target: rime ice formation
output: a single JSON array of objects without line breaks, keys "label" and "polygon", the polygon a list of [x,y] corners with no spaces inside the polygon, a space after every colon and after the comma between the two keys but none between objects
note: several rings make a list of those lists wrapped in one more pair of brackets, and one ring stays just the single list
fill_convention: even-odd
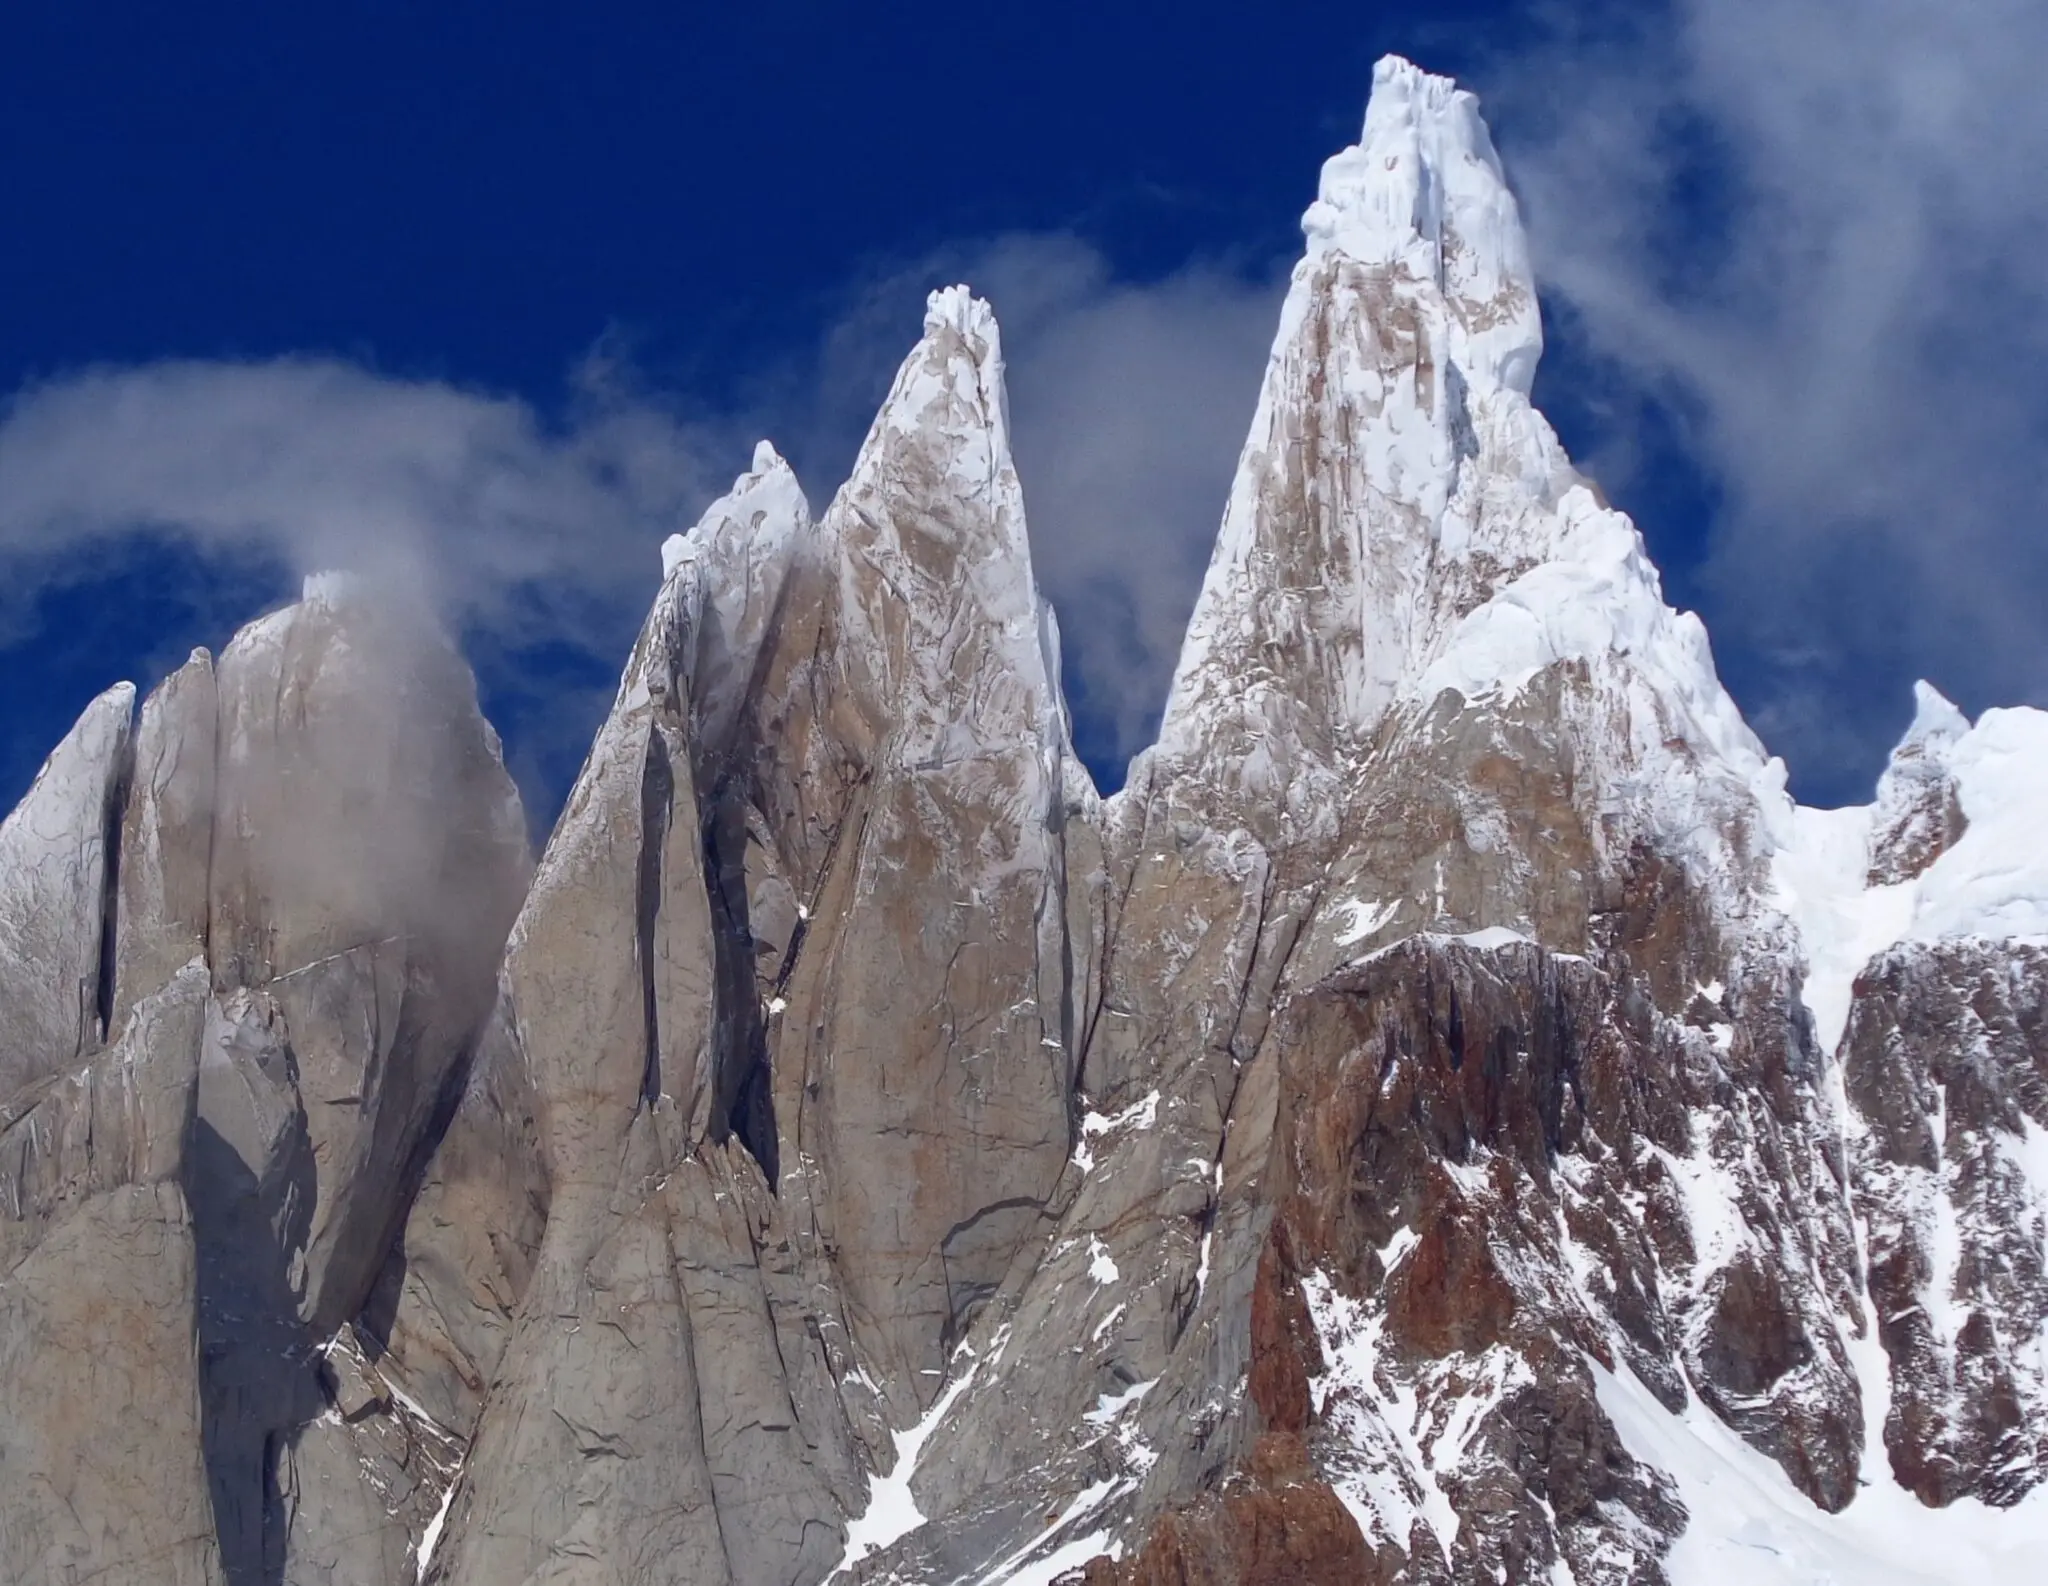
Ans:
[{"label": "rime ice formation", "polygon": [[1317,200],[1302,218],[1311,261],[1338,253],[1358,264],[1436,283],[1450,311],[1446,344],[1467,379],[1484,392],[1506,387],[1527,395],[1542,347],[1533,273],[1517,210],[1474,96],[1393,56],[1378,63],[1361,141],[1325,163]]},{"label": "rime ice formation", "polygon": [[460,662],[353,580],[328,577],[134,704],[124,687],[95,702],[0,834],[0,1573],[11,1580],[701,1586],[1396,1583],[2019,1582],[2048,1532],[2048,714],[1990,710],[1972,725],[1928,687],[1870,807],[1803,810],[1719,683],[1702,625],[1669,607],[1636,529],[1575,472],[1529,397],[1541,329],[1516,205],[1471,95],[1393,59],[1380,63],[1361,140],[1327,164],[1158,743],[1104,800],[1072,757],[1052,613],[1037,593],[993,313],[963,287],[939,292],[843,487],[818,519],[772,447],[661,556],[661,587],[567,806],[529,877],[517,804]]}]

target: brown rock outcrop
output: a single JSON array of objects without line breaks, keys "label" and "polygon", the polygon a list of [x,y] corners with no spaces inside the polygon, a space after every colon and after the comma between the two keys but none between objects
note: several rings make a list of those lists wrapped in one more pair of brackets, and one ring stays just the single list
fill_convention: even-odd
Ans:
[{"label": "brown rock outcrop", "polygon": [[1971,1495],[2009,1506],[2048,1478],[2048,1440],[2042,1382],[2022,1368],[2016,1345],[2048,1328],[2048,1228],[2030,1198],[2026,1153],[2048,1130],[2048,949],[1960,941],[1938,946],[1902,945],[1874,961],[1858,981],[1843,1049],[1844,1079],[1859,1128],[1853,1158],[1856,1202],[1868,1226],[1869,1300],[1891,1367],[1891,1402],[1885,1425],[1885,1446],[1900,1483],[1932,1505]]},{"label": "brown rock outcrop", "polygon": [[1261,1440],[1253,1452],[1244,1476],[1188,1509],[1160,1517],[1137,1555],[1121,1564],[1098,1558],[1077,1575],[1079,1586],[1384,1586],[1403,1579],[1398,1562],[1375,1556],[1334,1491],[1316,1475],[1299,1438],[1277,1432]]}]

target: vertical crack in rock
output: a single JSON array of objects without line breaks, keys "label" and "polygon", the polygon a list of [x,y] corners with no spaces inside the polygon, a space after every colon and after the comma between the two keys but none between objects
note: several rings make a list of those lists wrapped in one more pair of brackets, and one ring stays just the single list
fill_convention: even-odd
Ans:
[{"label": "vertical crack in rock", "polygon": [[121,853],[126,811],[135,771],[135,739],[133,716],[120,750],[117,770],[109,785],[103,817],[101,842],[103,855],[102,891],[92,1019],[98,1045],[111,1040],[115,1031]]},{"label": "vertical crack in rock", "polygon": [[133,734],[135,690],[121,683],[93,700],[47,760],[19,805],[0,824],[0,1101],[98,1049],[106,1035],[100,1006],[107,868],[117,858],[108,848],[109,809],[117,808]]},{"label": "vertical crack in rock", "polygon": [[278,1011],[265,994],[242,992],[210,1005],[202,1039],[196,1109],[182,1187],[192,1211],[197,1261],[197,1339],[203,1439],[221,1559],[229,1586],[278,1586],[284,1579],[288,1522],[280,1486],[279,1452],[287,1435],[323,1409],[315,1343],[299,1316],[305,1280],[303,1261],[315,1202],[314,1167],[296,1064]]},{"label": "vertical crack in rock", "polygon": [[[713,1115],[719,1140],[735,1136],[764,1173],[772,1192],[780,1178],[779,1147],[773,1097],[773,1082],[757,980],[757,954],[746,884],[746,807],[729,786],[713,792],[703,819],[703,863],[710,906],[717,987],[717,1013],[715,1029]],[[806,922],[800,919],[791,931],[777,985],[793,970]]]},{"label": "vertical crack in rock", "polygon": [[644,1059],[640,1090],[641,1105],[650,1109],[662,1096],[661,1045],[657,1007],[656,924],[662,901],[662,858],[674,813],[674,779],[667,742],[657,723],[648,729],[640,792],[640,836],[636,897],[636,914],[643,1011]]},{"label": "vertical crack in rock", "polygon": [[[372,1424],[328,1363],[344,1349],[407,1211],[485,1013],[503,929],[526,877],[523,819],[466,669],[444,642],[347,582],[310,580],[304,601],[245,628],[216,668],[198,651],[134,712],[132,690],[109,693],[89,714],[82,766],[56,765],[74,806],[63,821],[39,818],[39,856],[18,876],[0,862],[0,923],[47,884],[48,856],[60,856],[76,897],[72,985],[86,1084],[103,1069],[122,1106],[150,1067],[179,1060],[165,1044],[187,1039],[193,1078],[160,1182],[162,1259],[189,1258],[184,1304],[192,1458],[208,1512],[206,1559],[231,1586],[280,1586],[285,1580],[380,1582],[408,1546],[407,1517],[362,1485],[379,1464],[337,1450]],[[171,993],[196,997],[190,1032],[161,1012]],[[115,1145],[117,1107],[98,1106],[87,1128]],[[104,1440],[112,1470],[125,1434],[116,1424],[81,1433]],[[75,1476],[28,1462],[20,1476],[66,1487]],[[142,1357],[104,1362],[115,1375],[163,1367]],[[18,1579],[72,1578],[50,1558]],[[20,1366],[0,1325],[0,1369]],[[182,1560],[179,1543],[164,1537],[162,1556]],[[143,1578],[114,1561],[113,1577]]]}]

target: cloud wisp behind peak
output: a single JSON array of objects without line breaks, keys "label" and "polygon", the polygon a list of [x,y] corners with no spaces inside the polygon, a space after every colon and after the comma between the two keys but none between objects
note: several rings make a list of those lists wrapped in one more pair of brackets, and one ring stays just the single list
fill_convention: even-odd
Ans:
[{"label": "cloud wisp behind peak", "polygon": [[657,525],[669,524],[702,497],[710,478],[711,439],[644,408],[598,409],[564,427],[550,427],[525,403],[437,383],[388,378],[337,360],[292,359],[261,363],[174,362],[86,373],[32,387],[15,398],[0,429],[0,553],[47,558],[117,543],[140,527],[177,535],[208,552],[264,551],[303,571],[347,569],[422,599],[458,625],[494,617],[512,589],[561,581],[583,584],[625,578]]}]

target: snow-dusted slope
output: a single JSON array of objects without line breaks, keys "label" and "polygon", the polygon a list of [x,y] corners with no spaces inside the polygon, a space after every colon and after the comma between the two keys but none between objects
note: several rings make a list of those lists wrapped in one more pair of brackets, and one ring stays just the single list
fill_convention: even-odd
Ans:
[{"label": "snow-dusted slope", "polygon": [[1943,1509],[1931,1509],[1897,1486],[1879,1451],[1865,1466],[1866,1487],[1848,1509],[1834,1516],[1819,1511],[1783,1475],[1698,1404],[1677,1415],[1666,1409],[1634,1378],[1596,1369],[1603,1408],[1632,1452],[1671,1476],[1690,1521],[1663,1566],[1671,1586],[1932,1586],[2036,1586],[2048,1551],[2048,1489],[2038,1489],[2015,1509],[2004,1511],[1967,1498]]},{"label": "snow-dusted slope", "polygon": [[1822,1045],[1832,1052],[1848,1019],[1853,979],[1874,957],[1898,943],[1963,940],[2048,942],[2048,712],[2027,708],[1988,710],[1974,726],[1924,681],[1916,687],[1917,712],[1871,805],[1824,811],[1800,807],[1774,861],[1780,903],[1797,923],[1809,962],[1805,994]]},{"label": "snow-dusted slope", "polygon": [[[1152,760],[1130,797],[1157,801],[1162,775],[1225,791],[1219,806],[1261,836],[1282,875],[1293,847],[1323,866],[1315,924],[1280,975],[1279,1004],[1329,965],[1360,967],[1420,929],[1432,948],[1528,940],[1585,953],[1650,996],[1692,1047],[1679,1075],[1656,1079],[1660,1036],[1633,1057],[1651,1116],[1611,1115],[1582,1100],[1605,1146],[1555,1164],[1570,1232],[1556,1252],[1521,1248],[1510,1271],[1522,1302],[1637,1351],[1650,1325],[1592,1276],[1618,1261],[1586,1222],[1609,1194],[1652,1204],[1674,1184],[1686,1240],[1641,1277],[1675,1330],[1669,1365],[1633,1355],[1666,1404],[1682,1381],[1692,1426],[1632,1452],[1649,1461],[1698,1444],[1706,1467],[1732,1448],[1837,1540],[1876,1527],[1874,1499],[1854,1523],[1827,1521],[1813,1497],[1852,1498],[1858,1442],[1898,1508],[1918,1503],[1891,1478],[1884,1454],[1940,1434],[1961,1475],[1918,1478],[1918,1492],[1975,1491],[1999,1391],[2035,1403],[2033,1368],[1997,1389],[1957,1337],[1974,1309],[2030,1361],[2040,1318],[2023,1247],[2014,1294],[1958,1283],[1956,1239],[1991,1258],[1997,1205],[2033,1240],[2048,1214],[2025,1190],[2029,1124],[2015,1099],[1981,1114],[2016,1144],[1987,1143],[1990,1179],[1959,1165],[1919,1188],[1882,1163],[1865,1118],[1885,1077],[1842,1090],[1832,1057],[1871,959],[1898,943],[1992,943],[1992,957],[1924,972],[1882,1010],[1936,1088],[1959,1084],[1940,1056],[1968,1034],[1963,976],[2011,964],[2016,1010],[2030,993],[2015,944],[2039,935],[2048,881],[2041,715],[1994,711],[1973,729],[1930,692],[1872,810],[1803,811],[1718,680],[1702,624],[1669,608],[1637,531],[1576,474],[1527,394],[1540,343],[1530,271],[1512,198],[1470,96],[1397,60],[1381,63],[1361,142],[1326,165],[1253,426]],[[1950,1328],[1946,1345],[1873,1334],[1838,1153],[1845,1139],[1872,1255],[1927,1284]],[[1481,1361],[1393,1364],[1379,1343],[1365,1448],[1396,1448],[1445,1420],[1436,1369],[1475,1382]],[[1353,1337],[1400,1326],[1369,1289],[1324,1293],[1320,1314],[1355,1307]],[[1542,1171],[1513,1193],[1471,1184],[1456,1215],[1545,1196]],[[1894,1357],[1922,1380],[1905,1419],[1855,1409],[1889,1400]],[[1722,1508],[1703,1503],[1688,1558],[1724,1545]],[[1673,1079],[1687,1098],[1678,1139],[1664,1139],[1658,1090]],[[1798,987],[1815,1019],[1818,1054],[1787,1018]],[[2026,1021],[2017,1011],[1989,1037],[2007,1064]],[[1436,855],[1422,868],[1387,830],[1425,834]],[[1433,1478],[1420,1454],[1403,1480],[1426,1495]],[[1268,914],[1299,906],[1268,879]],[[1998,1549],[2021,1534],[1990,1518]],[[1137,894],[1161,866],[1139,860]],[[1558,905],[1581,887],[1585,913]]]}]

